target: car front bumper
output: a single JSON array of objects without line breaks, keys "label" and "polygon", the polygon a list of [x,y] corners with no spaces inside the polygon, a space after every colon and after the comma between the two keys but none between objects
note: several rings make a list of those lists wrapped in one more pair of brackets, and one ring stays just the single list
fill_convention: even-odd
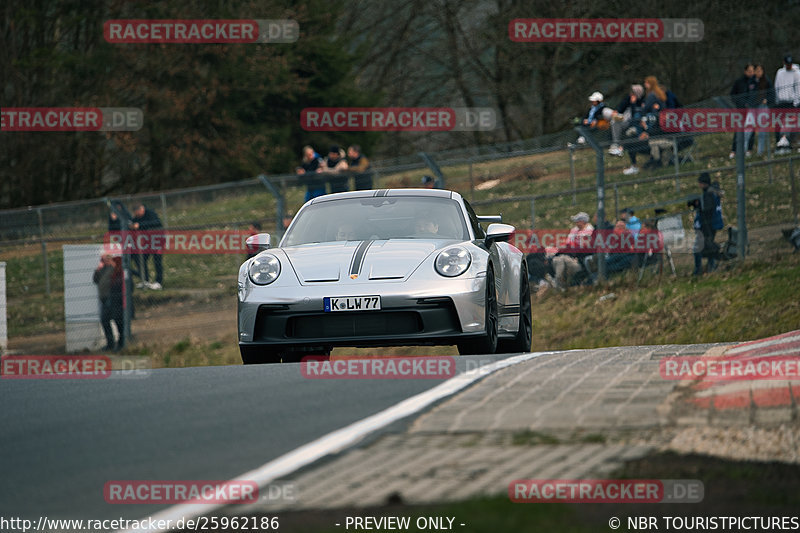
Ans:
[{"label": "car front bumper", "polygon": [[[291,350],[316,349],[322,347],[347,346],[351,347],[454,344],[485,333],[485,276],[462,279],[444,279],[425,283],[425,287],[412,289],[407,282],[367,282],[344,286],[322,283],[291,287],[251,287],[244,298],[240,297],[238,309],[239,341],[241,345],[262,345]],[[381,295],[381,309],[376,311],[323,312],[323,297]]]}]

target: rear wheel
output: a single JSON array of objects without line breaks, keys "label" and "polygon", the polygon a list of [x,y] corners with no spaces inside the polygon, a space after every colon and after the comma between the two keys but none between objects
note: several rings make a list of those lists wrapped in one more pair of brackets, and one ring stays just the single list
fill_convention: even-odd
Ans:
[{"label": "rear wheel", "polygon": [[496,293],[494,273],[491,267],[487,268],[486,283],[485,312],[485,323],[486,333],[480,337],[458,344],[458,350],[461,355],[492,354],[497,350],[498,336],[498,317]]},{"label": "rear wheel", "polygon": [[279,363],[281,360],[281,355],[280,353],[263,346],[246,346],[240,345],[240,350],[242,361],[244,365],[257,364],[270,364]]},{"label": "rear wheel", "polygon": [[518,330],[514,338],[510,339],[499,339],[497,352],[502,353],[529,352],[531,347],[532,335],[532,312],[530,288],[529,280],[527,274],[527,269],[523,262],[520,276],[521,280],[520,285],[520,309]]}]

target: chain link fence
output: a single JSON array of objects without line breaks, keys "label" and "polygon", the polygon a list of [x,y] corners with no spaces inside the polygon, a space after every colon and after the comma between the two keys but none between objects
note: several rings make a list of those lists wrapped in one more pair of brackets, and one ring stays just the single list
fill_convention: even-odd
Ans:
[{"label": "chain link fence", "polygon": [[[210,186],[0,211],[0,260],[6,263],[8,334],[8,350],[13,353],[64,353],[69,346],[91,351],[104,349],[106,338],[100,324],[103,307],[94,274],[101,262],[112,200],[120,202],[130,212],[141,203],[158,216],[165,232],[251,232],[254,224],[277,241],[294,212],[302,205],[306,186],[301,176],[286,174]],[[577,132],[568,131],[531,140],[426,154],[441,170],[445,188],[460,192],[473,203],[480,215],[502,213],[504,221],[523,229],[567,229],[570,216],[581,210],[593,214],[597,206],[597,155],[592,149],[577,143]],[[166,344],[177,357],[182,343],[206,340],[212,344],[236,344],[236,274],[247,252],[226,250],[219,253],[174,253],[161,256],[162,277],[155,287],[155,256],[147,257],[149,278],[143,276],[144,257],[129,257],[133,274],[124,289],[125,305],[131,304],[132,318],[126,351],[142,354]],[[697,175],[707,171],[723,190],[723,210],[727,225],[735,224],[737,170],[728,156],[732,134],[695,135],[690,146],[678,146],[676,139],[664,137],[658,167],[627,176],[622,172],[630,163],[627,157],[609,155],[610,138],[599,140],[604,149],[606,218],[612,221],[623,207],[630,207],[641,220],[666,215],[678,216],[687,237],[683,247],[675,246],[678,275],[688,275],[690,246],[693,214],[686,201],[698,192]],[[765,155],[749,157],[746,162],[746,211],[751,249],[782,246],[780,230],[798,225],[797,171],[800,166],[800,154],[775,156],[769,148]],[[420,187],[422,175],[434,173],[420,154],[372,163],[373,188]],[[720,243],[726,238],[725,229],[717,235]],[[118,335],[116,324],[111,320],[112,334]]]}]

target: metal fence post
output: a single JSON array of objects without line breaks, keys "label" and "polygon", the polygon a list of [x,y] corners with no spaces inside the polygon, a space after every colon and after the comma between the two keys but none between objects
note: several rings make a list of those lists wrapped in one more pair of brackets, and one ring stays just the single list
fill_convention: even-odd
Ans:
[{"label": "metal fence post", "polygon": [[470,200],[474,202],[474,190],[473,167],[473,163],[471,159],[470,158],[468,169],[469,175],[470,196]]},{"label": "metal fence post", "polygon": [[570,181],[571,187],[573,191],[573,197],[572,206],[576,205],[577,201],[575,189],[576,188],[575,167],[575,150],[574,146],[570,145],[568,146],[569,154],[570,176]]},{"label": "metal fence post", "polygon": [[618,186],[615,182],[614,187],[614,216],[616,217],[619,213],[619,199]]},{"label": "metal fence post", "polygon": [[744,260],[746,243],[748,242],[746,224],[746,206],[745,183],[745,153],[744,132],[740,131],[736,133],[737,150],[736,155],[737,177],[737,212],[738,240],[737,245],[739,258]]},{"label": "metal fence post", "polygon": [[6,353],[8,349],[7,322],[7,310],[6,287],[6,262],[0,262],[0,354]]},{"label": "metal fence post", "polygon": [[279,190],[271,183],[265,175],[262,174],[258,176],[259,181],[273,194],[276,200],[276,233],[278,238],[282,237],[284,228],[283,227],[283,221],[285,210],[285,202],[283,197]]},{"label": "metal fence post", "polygon": [[535,229],[535,198],[531,198],[530,203],[531,224],[530,226],[532,230]]},{"label": "metal fence post", "polygon": [[793,216],[794,220],[794,224],[798,225],[798,206],[797,191],[794,171],[793,170],[793,157],[791,157],[789,163],[790,184],[791,190],[791,199]]},{"label": "metal fence post", "polygon": [[168,221],[167,204],[165,194],[162,192],[160,195],[161,204],[162,212],[162,224],[165,229],[168,228]]},{"label": "metal fence post", "polygon": [[[579,126],[575,129],[584,137],[596,153],[596,159],[597,175],[596,179],[597,195],[597,228],[603,228],[605,224],[605,188],[604,165],[604,153],[603,149],[596,141],[587,128]],[[598,277],[598,281],[602,282],[606,282],[606,262],[604,253],[597,253]]]},{"label": "metal fence post", "polygon": [[46,294],[49,296],[51,293],[51,288],[49,272],[49,260],[48,260],[46,243],[44,235],[42,209],[37,207],[37,212],[39,225],[40,239],[42,251],[44,272],[45,274]]},{"label": "metal fence post", "polygon": [[[106,203],[109,209],[116,214],[120,223],[121,232],[120,235],[122,244],[121,255],[123,274],[122,299],[123,315],[123,331],[119,333],[127,346],[131,341],[131,323],[133,315],[133,283],[130,265],[130,253],[125,253],[125,243],[131,221],[123,210],[118,209],[110,200],[106,198]],[[143,274],[139,273],[140,279]]]},{"label": "metal fence post", "polygon": [[773,179],[773,175],[772,152],[770,139],[768,138],[766,143],[767,155],[767,161],[770,163],[767,165],[768,173],[768,184],[772,185]]},{"label": "metal fence post", "polygon": [[680,193],[680,181],[679,174],[680,170],[679,163],[678,142],[676,137],[673,137],[673,156],[675,172],[675,185],[676,193]]}]

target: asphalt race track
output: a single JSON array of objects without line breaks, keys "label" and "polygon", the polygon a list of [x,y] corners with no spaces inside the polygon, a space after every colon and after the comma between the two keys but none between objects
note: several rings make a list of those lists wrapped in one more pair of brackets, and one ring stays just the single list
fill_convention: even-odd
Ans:
[{"label": "asphalt race track", "polygon": [[[323,435],[385,409],[409,397],[440,384],[443,380],[308,380],[301,375],[298,364],[279,365],[211,367],[151,370],[148,375],[123,379],[81,380],[57,380],[37,379],[0,381],[0,448],[1,454],[0,515],[27,518],[142,518],[164,508],[156,505],[110,505],[103,498],[104,483],[116,480],[225,480],[242,474]],[[458,372],[462,372],[468,365],[495,361],[506,356],[456,357]]]}]

